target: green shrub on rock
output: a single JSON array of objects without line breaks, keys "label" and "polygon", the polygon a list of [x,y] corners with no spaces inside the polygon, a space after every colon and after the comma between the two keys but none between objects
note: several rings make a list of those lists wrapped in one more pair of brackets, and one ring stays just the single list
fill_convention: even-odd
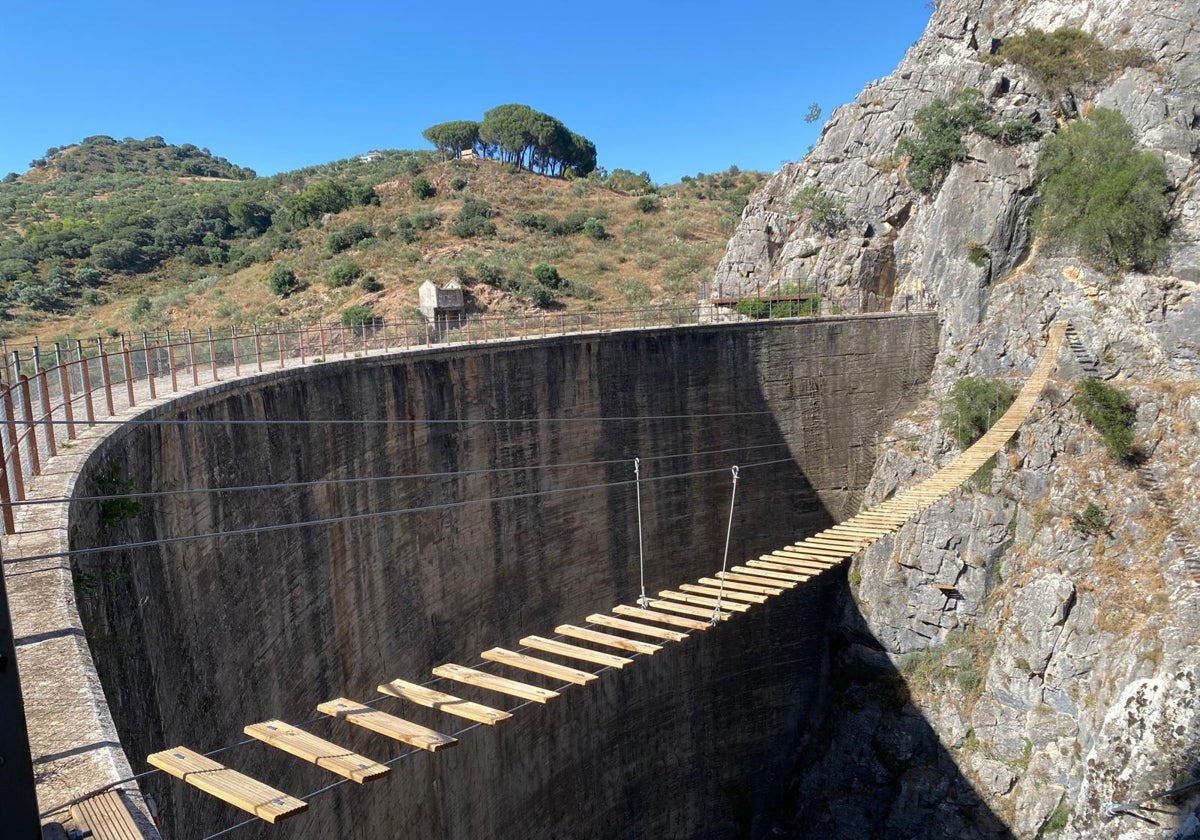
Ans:
[{"label": "green shrub on rock", "polygon": [[950,429],[958,446],[964,449],[980,438],[1004,413],[1014,400],[1014,392],[1003,380],[966,376],[956,381],[949,394],[949,404],[942,418],[943,425]]},{"label": "green shrub on rock", "polygon": [[1041,203],[1033,221],[1037,232],[1053,243],[1073,245],[1101,267],[1132,268],[1140,269],[1152,266],[1165,253],[1168,202],[1166,170],[1155,154],[1137,150],[1131,127],[1117,111],[1097,109],[1086,118],[1071,125],[1045,143],[1037,168],[1041,184]]},{"label": "green shrub on rock", "polygon": [[1115,459],[1123,461],[1128,460],[1135,454],[1133,428],[1136,413],[1133,403],[1125,392],[1096,378],[1087,378],[1076,386],[1073,401],[1082,417],[1100,433],[1104,441],[1106,450]]}]

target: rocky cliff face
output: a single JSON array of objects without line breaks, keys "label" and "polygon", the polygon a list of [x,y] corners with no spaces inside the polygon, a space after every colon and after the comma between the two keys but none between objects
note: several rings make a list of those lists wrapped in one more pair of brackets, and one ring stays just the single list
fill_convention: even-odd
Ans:
[{"label": "rocky cliff face", "polygon": [[[941,0],[926,32],[893,73],[835,112],[814,149],[802,161],[785,166],[750,203],[716,275],[721,295],[792,283],[816,286],[838,306],[899,309],[919,303],[936,308],[942,324],[942,347],[928,400],[881,439],[868,504],[928,474],[953,456],[954,442],[938,423],[947,390],[963,375],[1023,378],[1040,351],[1046,326],[1067,317],[1080,333],[1076,348],[1059,359],[1059,378],[992,470],[855,561],[841,632],[839,713],[813,738],[797,773],[793,806],[779,824],[792,837],[1200,837],[1199,787],[1191,787],[1124,816],[1108,807],[1200,780],[1200,668],[1193,653],[1200,641],[1200,331],[1200,3],[1195,0]],[[1000,119],[1029,118],[1046,130],[1095,106],[1116,109],[1130,122],[1140,145],[1162,157],[1170,181],[1171,241],[1166,258],[1151,273],[1101,273],[1070,252],[1055,252],[1030,238],[1039,142],[1007,147],[978,136],[932,197],[911,190],[894,150],[920,108],[970,86],[979,89]],[[1064,25],[1084,29],[1112,48],[1138,47],[1152,60],[1075,96],[1051,97],[1019,66],[987,60],[1002,39],[1034,27],[1050,31]],[[1116,463],[1071,401],[1075,379],[1095,374],[1127,392],[1137,407],[1138,464]],[[845,226],[821,225],[793,207],[802,190],[814,186],[844,203]],[[947,754],[968,778],[1001,827],[945,778]],[[1107,532],[1083,534],[1072,522],[1092,503],[1108,518]]]}]

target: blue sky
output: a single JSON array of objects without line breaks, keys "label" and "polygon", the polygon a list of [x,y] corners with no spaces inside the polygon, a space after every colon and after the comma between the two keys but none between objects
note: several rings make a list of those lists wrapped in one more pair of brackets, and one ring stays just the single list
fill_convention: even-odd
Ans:
[{"label": "blue sky", "polygon": [[682,175],[739,167],[769,171],[801,157],[818,136],[820,125],[804,122],[809,103],[819,103],[825,116],[871,81],[889,73],[921,32],[931,13],[924,0],[872,0],[810,4],[793,0],[679,4],[648,1],[538,5],[386,2],[336,3],[214,0],[202,4],[137,0],[45,0],[6,4],[0,15],[5,47],[0,53],[4,125],[0,130],[0,172],[23,171],[49,147],[65,145],[94,134],[141,138],[159,134],[172,144],[193,143],[263,175],[343,158],[377,148],[428,148],[420,132],[430,124],[455,119],[478,119],[491,106],[516,101],[551,114],[596,143],[601,166],[648,171],[656,183],[676,182]]}]

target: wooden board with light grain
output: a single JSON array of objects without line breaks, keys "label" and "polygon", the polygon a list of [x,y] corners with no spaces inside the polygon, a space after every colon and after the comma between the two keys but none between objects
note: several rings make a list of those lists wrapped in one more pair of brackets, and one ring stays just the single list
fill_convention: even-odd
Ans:
[{"label": "wooden board with light grain", "polygon": [[268,720],[244,727],[246,734],[290,754],[343,777],[361,784],[382,777],[390,768],[280,720]]},{"label": "wooden board with light grain", "polygon": [[180,746],[149,755],[146,760],[153,766],[180,779],[209,794],[273,824],[281,820],[304,812],[308,807],[307,803],[208,758],[185,747]]},{"label": "wooden board with light grain", "polygon": [[456,745],[458,741],[453,737],[345,698],[338,698],[318,705],[318,711],[400,742],[431,752]]},{"label": "wooden board with light grain", "polygon": [[395,678],[388,683],[379,685],[377,689],[380,693],[415,703],[422,706],[470,720],[491,725],[512,718],[510,713],[456,697],[456,696]]}]

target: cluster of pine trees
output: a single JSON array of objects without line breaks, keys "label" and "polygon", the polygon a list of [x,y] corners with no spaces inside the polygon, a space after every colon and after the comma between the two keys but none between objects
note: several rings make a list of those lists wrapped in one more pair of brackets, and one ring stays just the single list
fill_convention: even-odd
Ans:
[{"label": "cluster of pine trees", "polygon": [[429,126],[422,135],[445,156],[458,157],[469,148],[480,156],[514,164],[517,168],[552,176],[562,176],[568,171],[577,176],[586,176],[596,168],[596,147],[587,137],[572,132],[557,118],[520,104],[506,104],[489,109],[481,122],[465,120],[452,121]]}]

